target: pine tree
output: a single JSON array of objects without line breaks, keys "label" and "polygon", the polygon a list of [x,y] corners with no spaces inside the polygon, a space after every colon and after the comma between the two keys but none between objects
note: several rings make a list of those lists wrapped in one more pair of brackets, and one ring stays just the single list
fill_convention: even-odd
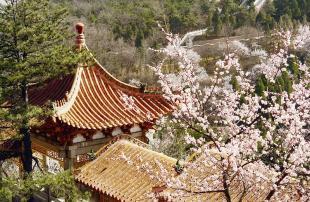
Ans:
[{"label": "pine tree", "polygon": [[294,75],[294,79],[298,79],[299,73],[299,67],[298,62],[296,57],[292,57],[294,58],[290,58],[288,61],[288,70]]},{"label": "pine tree", "polygon": [[143,41],[144,37],[142,31],[138,31],[136,35],[135,43],[135,47],[137,48],[141,48],[143,44]]},{"label": "pine tree", "polygon": [[297,1],[295,0],[291,0],[290,4],[291,3],[292,16],[293,14],[293,19],[298,20],[302,20],[302,14],[299,6]]},{"label": "pine tree", "polygon": [[[1,126],[5,123],[3,128],[9,128],[13,131],[15,131],[23,146],[22,152],[12,153],[12,154],[0,152],[1,161],[11,157],[16,157],[16,153],[20,155],[25,175],[22,180],[26,183],[32,182],[32,184],[36,186],[27,190],[22,190],[20,194],[13,189],[7,189],[2,183],[0,186],[0,196],[3,191],[13,193],[22,197],[31,198],[28,200],[33,202],[32,193],[41,189],[38,183],[41,178],[33,179],[32,164],[33,159],[30,134],[30,129],[33,124],[40,119],[51,112],[51,107],[47,105],[43,107],[32,106],[29,102],[28,91],[30,85],[35,84],[43,84],[46,80],[64,75],[71,72],[74,68],[83,54],[79,52],[79,54],[72,48],[66,44],[67,40],[71,38],[68,26],[69,25],[65,20],[67,13],[66,9],[62,8],[51,3],[47,0],[5,0],[6,4],[0,5],[0,101],[0,118]],[[62,190],[66,193],[73,191],[76,195],[77,188],[69,189]],[[74,182],[72,178],[62,178],[63,179]],[[50,186],[50,180],[46,180],[46,185]],[[16,181],[16,185],[21,184]]]},{"label": "pine tree", "polygon": [[261,77],[257,80],[255,91],[256,94],[260,96],[263,96],[263,94],[266,89],[265,90],[265,85]]},{"label": "pine tree", "polygon": [[230,83],[235,91],[240,91],[240,86],[235,75],[233,76],[232,77],[232,78],[230,82]]},{"label": "pine tree", "polygon": [[1,70],[0,83],[1,88],[0,95],[0,103],[9,103],[9,107],[5,109],[1,108],[1,123],[9,123],[8,125],[13,128],[19,133],[23,143],[22,161],[24,170],[27,174],[32,172],[32,155],[30,133],[31,122],[44,112],[44,109],[29,105],[28,89],[31,84],[35,84],[42,83],[48,79],[68,73],[71,67],[75,66],[78,54],[74,53],[73,49],[65,44],[66,40],[70,37],[68,30],[68,24],[64,20],[67,13],[66,9],[53,5],[47,0],[6,0],[6,4],[0,6],[0,72]]},{"label": "pine tree", "polygon": [[293,89],[292,84],[293,86],[293,84],[290,78],[288,73],[287,72],[283,72],[282,74],[282,78],[284,82],[284,89],[288,94],[292,93]]},{"label": "pine tree", "polygon": [[214,31],[215,34],[219,35],[222,29],[223,24],[221,18],[220,19],[220,14],[217,10],[213,16],[213,20],[212,18],[213,23]]}]

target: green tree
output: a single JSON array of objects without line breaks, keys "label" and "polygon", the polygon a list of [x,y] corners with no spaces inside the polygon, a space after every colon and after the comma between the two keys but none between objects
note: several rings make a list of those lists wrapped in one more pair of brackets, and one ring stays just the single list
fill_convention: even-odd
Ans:
[{"label": "green tree", "polygon": [[302,20],[302,16],[301,9],[299,6],[300,6],[297,1],[298,0],[291,0],[291,7],[292,15],[293,19],[300,20]]},{"label": "green tree", "polygon": [[143,39],[144,37],[142,32],[140,31],[139,30],[136,36],[135,43],[135,47],[138,48],[142,47],[143,43]]},{"label": "green tree", "polygon": [[168,18],[171,33],[185,33],[196,28],[198,24],[198,13],[194,8],[195,1],[193,0],[166,0],[164,4],[164,6],[165,12]]},{"label": "green tree", "polygon": [[[291,21],[303,22],[308,19],[309,19],[309,15],[310,1],[308,0],[273,0],[275,1],[270,1],[266,4],[261,12],[261,13],[263,13],[258,15],[261,23],[264,24],[271,20],[269,20],[269,16],[270,16],[277,22],[281,22],[281,26],[286,26],[290,20]],[[263,20],[261,15],[266,15],[267,17]],[[271,7],[274,7],[274,10],[270,10]]]},{"label": "green tree", "polygon": [[235,91],[240,91],[240,86],[235,75],[233,75],[231,80],[230,83]]},{"label": "green tree", "polygon": [[288,94],[292,93],[293,89],[292,84],[293,86],[293,83],[288,73],[286,72],[287,71],[283,72],[281,76],[284,82],[284,89]]},{"label": "green tree", "polygon": [[295,79],[298,79],[300,73],[299,72],[299,67],[297,57],[291,57],[293,58],[289,58],[288,63],[288,67],[289,71],[293,74]]},{"label": "green tree", "polygon": [[293,27],[292,19],[288,14],[284,14],[286,15],[281,16],[279,22],[279,24],[280,26],[288,29],[292,29]]},{"label": "green tree", "polygon": [[48,79],[66,74],[74,67],[81,54],[76,54],[74,50],[65,44],[70,35],[68,31],[68,24],[64,20],[67,15],[67,10],[51,3],[47,0],[6,0],[4,5],[0,5],[0,87],[0,102],[5,103],[0,110],[0,119],[1,123],[6,123],[12,130],[15,129],[23,144],[21,156],[22,163],[25,174],[25,179],[31,174],[33,167],[32,162],[33,158],[31,146],[30,129],[33,124],[45,115],[50,114],[49,106],[43,107],[32,106],[29,102],[28,91],[30,85],[43,83]]},{"label": "green tree", "polygon": [[217,10],[213,16],[212,22],[213,20],[214,33],[218,35],[219,35],[222,29],[223,25],[220,15],[220,14]]},{"label": "green tree", "polygon": [[32,174],[31,179],[30,177],[24,180],[20,179],[8,178],[4,179],[1,183],[0,190],[0,196],[1,202],[10,202],[13,196],[18,196],[23,201],[27,200],[34,192],[38,192],[44,187],[48,188],[51,193],[53,193],[53,197],[64,198],[68,201],[73,201],[71,202],[80,201],[83,199],[87,200],[89,197],[89,193],[84,193],[80,192],[75,184],[74,178],[69,171],[65,171],[56,175],[52,174],[44,174],[38,173]]},{"label": "green tree", "polygon": [[138,41],[138,45],[141,45],[143,38],[146,38],[152,34],[153,29],[157,26],[155,16],[155,11],[153,7],[146,2],[136,0],[128,2],[127,0],[114,1],[110,0],[106,2],[105,7],[108,12],[102,14],[101,19],[105,22],[111,27],[113,32],[116,39],[122,38],[127,42],[135,42],[136,46]]},{"label": "green tree", "polygon": [[274,17],[276,10],[275,6],[274,6],[273,2],[269,1],[265,4],[265,6],[264,7],[256,17],[256,22],[257,24],[262,26],[264,29],[268,31],[273,29],[275,26],[276,22],[274,18]]},{"label": "green tree", "polygon": [[259,78],[257,81],[255,89],[256,94],[260,96],[263,96],[263,94],[266,89],[263,79],[260,77]]},{"label": "green tree", "polygon": [[275,18],[278,22],[280,19],[280,17],[286,14],[291,14],[290,3],[291,0],[274,0],[274,5],[276,9],[276,11],[274,15]]}]

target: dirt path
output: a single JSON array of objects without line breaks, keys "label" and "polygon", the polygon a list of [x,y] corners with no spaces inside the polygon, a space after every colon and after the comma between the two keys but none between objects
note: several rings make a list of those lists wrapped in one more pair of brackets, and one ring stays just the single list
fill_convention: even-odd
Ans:
[{"label": "dirt path", "polygon": [[260,36],[248,36],[250,37],[242,36],[224,37],[223,38],[207,40],[200,41],[196,41],[193,46],[194,47],[198,47],[207,45],[212,46],[213,46],[225,43],[228,41],[248,41],[254,39],[258,40],[259,39],[265,37],[262,35]]}]

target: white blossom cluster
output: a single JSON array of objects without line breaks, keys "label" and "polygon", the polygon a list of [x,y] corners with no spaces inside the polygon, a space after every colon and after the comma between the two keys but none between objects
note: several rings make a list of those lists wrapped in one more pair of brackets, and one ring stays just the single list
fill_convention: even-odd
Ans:
[{"label": "white blossom cluster", "polygon": [[136,106],[135,101],[133,96],[128,96],[128,95],[123,93],[120,98],[123,102],[125,106],[125,109],[130,111],[131,110],[135,111],[139,113],[140,113],[139,108]]},{"label": "white blossom cluster", "polygon": [[[200,134],[202,138],[193,138],[189,132],[185,137],[186,143],[192,146],[195,153],[198,157],[185,163],[181,174],[174,176],[168,175],[164,167],[158,163],[160,169],[152,172],[152,168],[148,168],[148,173],[165,184],[167,188],[161,195],[167,199],[176,200],[191,194],[201,194],[222,193],[228,201],[235,193],[237,187],[241,195],[239,200],[246,199],[252,194],[261,195],[261,200],[284,201],[310,201],[309,181],[310,149],[310,68],[299,62],[299,70],[300,78],[292,86],[292,92],[275,92],[266,88],[261,97],[255,93],[255,85],[249,72],[244,72],[241,67],[238,56],[234,53],[227,54],[220,60],[216,64],[214,75],[208,76],[213,85],[202,87],[199,82],[199,56],[193,51],[180,46],[178,36],[168,34],[167,38],[169,42],[168,46],[159,51],[178,62],[179,71],[173,75],[163,73],[163,68],[165,61],[152,68],[159,78],[165,97],[175,104],[175,110],[172,114],[171,121],[184,128],[185,134],[188,128]],[[255,66],[255,73],[264,76],[270,84],[275,84],[277,78],[284,72],[290,73],[287,68],[289,59],[293,48],[301,48],[308,43],[310,34],[309,27],[305,26],[300,28],[296,34],[286,31],[276,33],[282,41],[282,47],[278,47],[278,52],[268,53],[262,50],[250,51],[244,46],[234,43],[247,54],[260,56],[261,62]],[[231,84],[232,78],[231,72],[236,73],[235,78],[239,86],[238,90],[234,89]]]}]

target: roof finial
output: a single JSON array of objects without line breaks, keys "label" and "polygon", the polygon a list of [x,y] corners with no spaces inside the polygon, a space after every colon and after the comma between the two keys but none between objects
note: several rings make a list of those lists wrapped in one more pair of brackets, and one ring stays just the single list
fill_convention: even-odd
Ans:
[{"label": "roof finial", "polygon": [[76,45],[79,51],[80,50],[85,46],[84,28],[84,24],[80,22],[78,23],[77,23],[75,27],[76,27],[76,30],[78,34],[76,38]]}]

